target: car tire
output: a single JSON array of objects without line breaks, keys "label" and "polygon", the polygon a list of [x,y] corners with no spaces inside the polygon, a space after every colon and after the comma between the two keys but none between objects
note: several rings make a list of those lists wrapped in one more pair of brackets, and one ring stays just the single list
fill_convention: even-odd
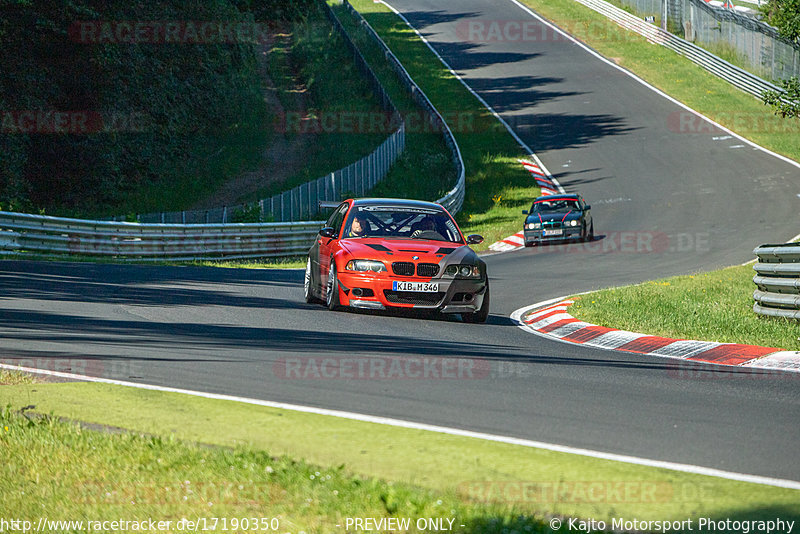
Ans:
[{"label": "car tire", "polygon": [[311,262],[310,257],[307,260],[307,262],[304,279],[304,296],[306,303],[316,303],[323,302],[315,295],[313,285],[313,277],[311,271]]},{"label": "car tire", "polygon": [[326,291],[326,304],[329,310],[335,311],[340,308],[339,291],[339,285],[334,260],[331,258]]},{"label": "car tire", "polygon": [[524,244],[525,247],[533,247],[535,244],[535,242],[529,241],[525,241]]},{"label": "car tire", "polygon": [[587,241],[590,241],[588,242],[594,241],[594,235],[593,220],[592,223],[590,225],[589,234],[588,232]]},{"label": "car tire", "polygon": [[469,323],[485,323],[489,316],[490,298],[490,292],[488,278],[487,280],[485,293],[481,307],[478,311],[471,313],[466,313],[462,314],[463,321]]}]

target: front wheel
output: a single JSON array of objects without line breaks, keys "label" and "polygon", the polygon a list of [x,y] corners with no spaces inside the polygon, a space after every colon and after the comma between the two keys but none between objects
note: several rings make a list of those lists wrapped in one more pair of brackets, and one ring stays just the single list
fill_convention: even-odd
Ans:
[{"label": "front wheel", "polygon": [[484,323],[488,319],[490,303],[490,292],[488,279],[487,279],[485,292],[482,304],[479,310],[475,312],[462,314],[462,319],[468,323]]},{"label": "front wheel", "polygon": [[326,304],[329,310],[337,310],[340,306],[338,277],[337,279],[335,264],[332,257],[330,265],[326,290]]},{"label": "front wheel", "polygon": [[311,262],[310,257],[307,260],[304,281],[304,298],[307,303],[311,303],[322,302],[314,295],[313,283],[313,279],[311,269]]}]

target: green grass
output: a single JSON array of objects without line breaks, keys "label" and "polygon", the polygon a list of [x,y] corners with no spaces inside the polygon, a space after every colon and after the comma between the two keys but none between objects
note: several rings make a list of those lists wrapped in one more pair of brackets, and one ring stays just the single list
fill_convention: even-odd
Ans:
[{"label": "green grass", "polygon": [[266,269],[276,269],[280,268],[287,269],[297,269],[306,267],[306,256],[290,256],[290,257],[256,260],[229,260],[207,261],[199,261],[193,262],[187,265],[206,267],[229,268]]},{"label": "green grass", "polygon": [[771,110],[757,99],[739,90],[685,58],[662,46],[649,43],[645,38],[623,29],[603,16],[572,0],[523,0],[523,2],[545,18],[566,29],[574,36],[608,58],[612,58],[619,64],[686,105],[739,134],[771,150],[795,160],[800,160],[800,145],[797,141],[800,130],[800,120],[776,117]]},{"label": "green grass", "polygon": [[[99,434],[47,421],[34,425],[5,413],[0,441],[5,457],[0,478],[0,500],[19,517],[38,517],[45,509],[50,517],[167,517],[264,515],[281,517],[282,531],[333,532],[338,521],[347,516],[456,517],[468,532],[550,532],[537,520],[546,514],[603,519],[618,517],[643,519],[729,518],[798,518],[798,491],[770,487],[469,438],[172,393],[156,392],[102,384],[66,383],[0,387],[0,406],[36,405],[36,412],[134,430],[132,434],[113,435]],[[622,484],[633,490],[626,495],[598,493],[594,498],[579,490],[595,483],[615,488]],[[522,484],[544,489],[546,493],[508,494]],[[545,490],[557,484],[569,489],[558,499]],[[199,448],[192,443],[214,444],[228,449]]]},{"label": "green grass", "polygon": [[379,46],[370,38],[368,34],[343,7],[332,5],[334,11],[376,74],[398,110],[406,120],[407,126],[405,151],[394,165],[385,179],[369,192],[369,196],[388,197],[415,198],[427,200],[434,200],[439,198],[452,188],[456,178],[447,147],[440,134],[417,127],[424,111],[411,97],[387,62]]},{"label": "green grass", "polygon": [[32,384],[36,381],[33,375],[21,372],[2,369],[0,369],[0,386],[15,385],[28,384]]},{"label": "green grass", "polygon": [[[269,269],[286,268],[284,269],[306,268],[306,256],[289,256],[287,257],[246,260],[208,260],[184,262],[165,261],[154,261],[150,262],[134,260],[123,262],[127,264],[144,265],[170,265],[227,268]],[[87,263],[108,264],[117,264],[122,263],[120,259],[99,257],[77,256],[42,255],[24,253],[14,256],[0,256],[0,262],[5,261],[35,260],[40,261]]]},{"label": "green grass", "polygon": [[[277,458],[255,447],[211,448],[174,439],[130,433],[102,433],[48,418],[26,418],[6,410],[0,417],[0,445],[5,455],[0,471],[0,495],[7,513],[36,525],[42,516],[52,521],[65,520],[104,521],[113,520],[171,522],[170,529],[144,527],[144,532],[173,531],[195,531],[192,527],[177,528],[181,519],[208,518],[199,528],[223,531],[333,532],[350,517],[439,517],[456,518],[473,532],[493,532],[497,526],[517,528],[529,532],[544,532],[540,520],[508,514],[501,506],[468,504],[451,494],[422,489],[408,484],[396,484],[351,474],[342,466],[320,467],[283,456]],[[92,531],[85,522],[83,528],[49,527],[45,531]]]},{"label": "green grass", "polygon": [[[465,203],[457,218],[464,232],[482,234],[487,240],[475,250],[484,250],[493,242],[520,230],[522,217],[519,211],[541,192],[526,170],[516,160],[527,155],[509,133],[489,112],[443,65],[411,29],[383,5],[366,0],[355,0],[352,4],[369,22],[399,59],[414,80],[448,122],[455,136],[464,159],[467,185]],[[449,153],[436,135],[411,134],[407,151],[413,156],[419,147],[439,146],[434,154],[423,152],[422,163],[417,160],[406,160],[393,168],[386,180],[375,189],[374,194],[433,200],[455,185],[455,175],[451,172],[445,175],[427,161],[436,160],[449,166]],[[368,58],[399,107],[408,112],[408,97],[398,84],[395,75],[385,66],[383,58],[360,41],[367,53]],[[422,184],[439,184],[437,189],[423,189]],[[419,143],[415,144],[414,136],[419,138]],[[442,183],[441,176],[448,179]]]},{"label": "green grass", "polygon": [[733,343],[751,344],[800,351],[800,322],[785,319],[760,317],[753,312],[753,265],[744,265],[701,274],[673,277],[625,287],[604,290],[581,296],[569,310],[572,315],[589,323],[661,336]]}]

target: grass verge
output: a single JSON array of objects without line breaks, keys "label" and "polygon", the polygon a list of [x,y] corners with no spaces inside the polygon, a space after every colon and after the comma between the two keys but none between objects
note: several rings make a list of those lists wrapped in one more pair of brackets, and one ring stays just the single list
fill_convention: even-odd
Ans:
[{"label": "grass verge", "polygon": [[673,277],[620,288],[607,289],[580,296],[569,312],[575,317],[593,324],[673,338],[683,338],[774,347],[790,350],[800,350],[800,322],[779,318],[769,318],[756,315],[752,310],[754,285],[752,279],[754,272],[751,265],[733,267],[702,274]]},{"label": "grass verge", "polygon": [[[281,517],[281,531],[332,532],[348,516],[456,518],[456,531],[467,532],[551,532],[536,518],[548,514],[610,521],[614,517],[644,520],[683,520],[700,517],[749,519],[799,518],[797,491],[474,439],[198,397],[100,384],[60,383],[0,387],[0,406],[36,405],[36,412],[129,429],[147,436],[98,434],[50,422],[32,425],[5,412],[0,445],[7,453],[0,482],[0,499],[20,517],[37,517],[46,509],[50,518],[143,516],[152,518],[257,515]],[[218,445],[228,450],[197,447],[191,443]]]},{"label": "grass verge", "polygon": [[[0,415],[0,446],[9,456],[0,468],[0,491],[6,511],[12,513],[15,519],[37,525],[44,515],[46,532],[130,531],[161,532],[225,531],[232,532],[342,532],[347,517],[408,518],[414,526],[418,518],[453,518],[473,532],[494,532],[497,527],[543,533],[541,520],[505,514],[500,506],[478,506],[463,502],[454,495],[427,490],[408,484],[396,484],[351,474],[342,466],[322,467],[284,457],[274,457],[255,447],[214,448],[167,438],[130,433],[104,433],[48,418],[29,418],[7,410]],[[412,533],[421,529],[407,528]]]}]

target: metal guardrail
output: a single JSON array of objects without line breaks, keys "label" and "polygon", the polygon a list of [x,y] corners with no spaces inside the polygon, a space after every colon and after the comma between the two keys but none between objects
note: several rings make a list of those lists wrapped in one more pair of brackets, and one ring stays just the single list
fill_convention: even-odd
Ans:
[{"label": "metal guardrail", "polygon": [[204,225],[148,224],[84,220],[5,212],[0,212],[0,249],[39,254],[62,254],[112,258],[135,259],[141,261],[186,261],[206,259],[240,259],[297,255],[306,253],[324,222],[217,224]]},{"label": "metal guardrail", "polygon": [[362,15],[350,5],[348,1],[344,0],[343,4],[348,10],[359,22],[383,51],[385,57],[402,82],[410,92],[414,101],[428,113],[430,124],[442,133],[444,140],[451,152],[451,156],[456,169],[457,180],[453,188],[443,197],[435,201],[445,207],[453,216],[462,208],[465,192],[465,169],[460,149],[451,130],[435,107],[413,79],[394,54]]},{"label": "metal guardrail", "polygon": [[758,289],[754,293],[754,312],[760,315],[800,319],[800,243],[776,244],[767,244],[757,247],[754,251],[759,261],[753,266],[756,273],[753,280]]},{"label": "metal guardrail", "polygon": [[760,98],[763,92],[769,90],[784,93],[783,89],[765,80],[723,60],[700,47],[682,39],[647,22],[603,0],[574,0],[588,7],[612,20],[624,28],[643,36],[651,41],[669,48],[738,88],[756,97]]}]

